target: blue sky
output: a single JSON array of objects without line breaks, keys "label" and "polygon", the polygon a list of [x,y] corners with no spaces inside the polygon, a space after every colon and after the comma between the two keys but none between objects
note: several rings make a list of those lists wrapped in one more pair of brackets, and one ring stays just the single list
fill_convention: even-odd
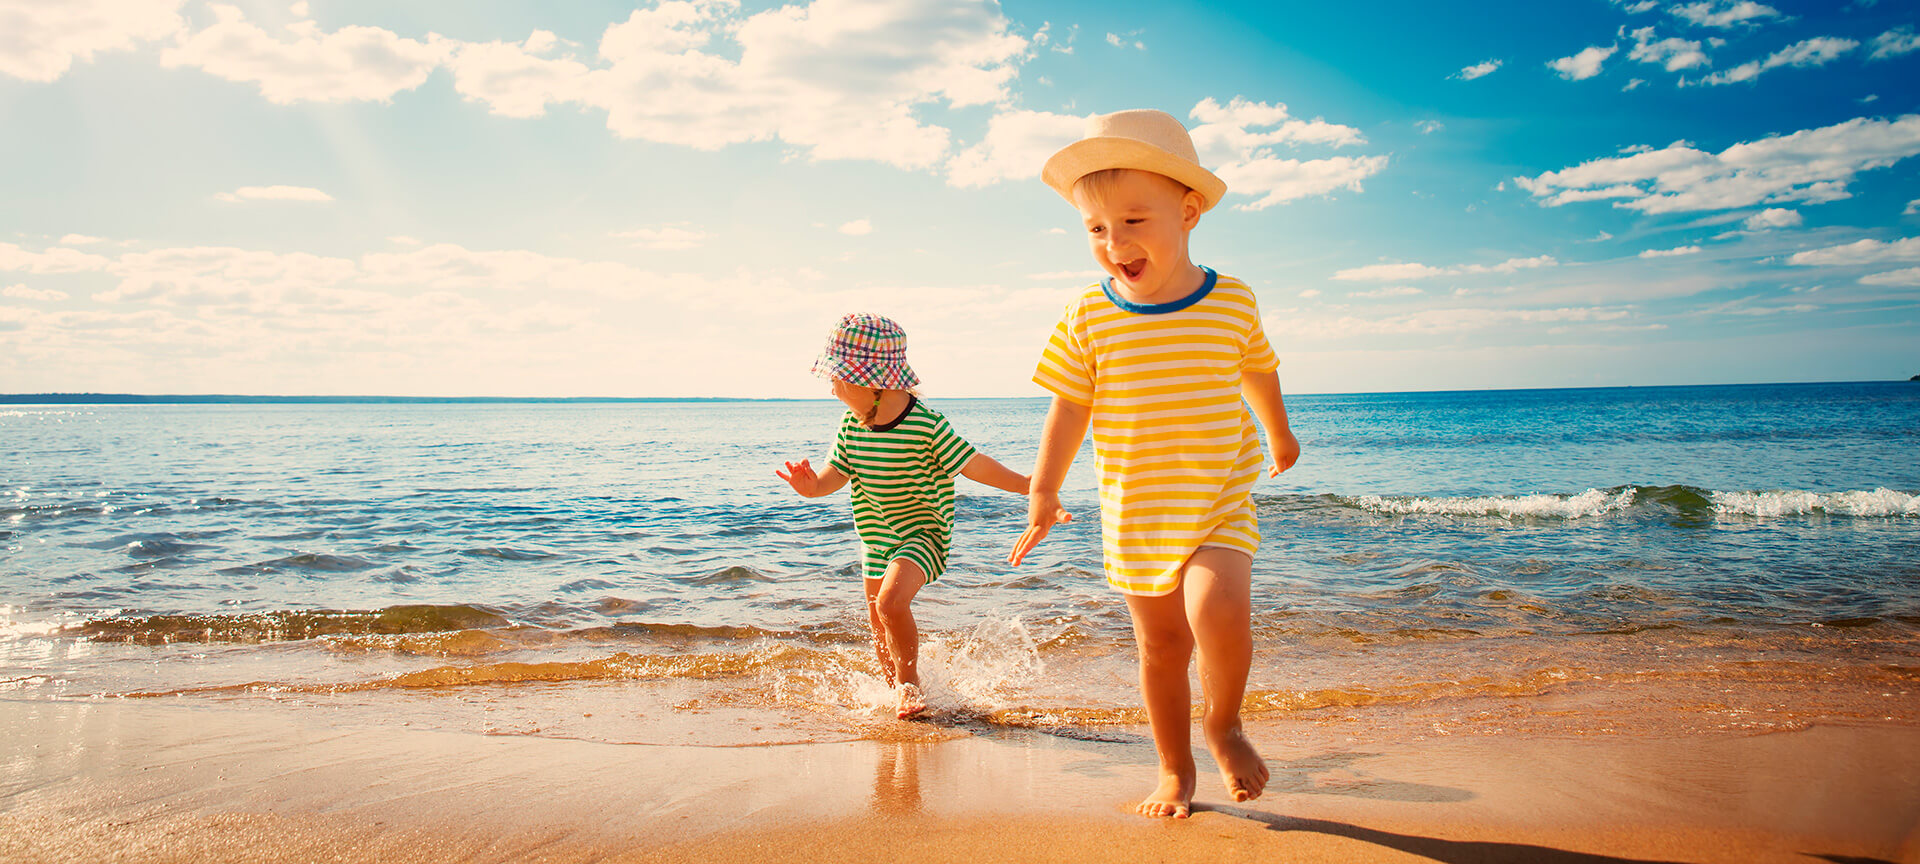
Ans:
[{"label": "blue sky", "polygon": [[1193,235],[1195,259],[1253,284],[1290,393],[1904,378],[1920,372],[1920,16],[1914,3],[1600,0],[1461,4],[963,2],[959,0],[614,3],[386,2],[211,3],[200,0],[0,0],[0,392],[824,397],[807,369],[832,323],[844,311],[882,312],[901,320],[929,395],[1041,395],[1027,377],[1062,304],[1096,273],[1072,210],[1037,180],[1039,164],[1092,113],[1151,106],[1181,117],[1231,191]]}]

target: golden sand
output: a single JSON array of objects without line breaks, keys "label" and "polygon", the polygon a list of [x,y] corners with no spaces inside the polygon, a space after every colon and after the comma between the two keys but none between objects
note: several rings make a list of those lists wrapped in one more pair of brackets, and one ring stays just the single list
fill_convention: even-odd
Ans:
[{"label": "golden sand", "polygon": [[1183,823],[1153,822],[1125,812],[1151,784],[1151,750],[1136,733],[1093,742],[1030,732],[949,736],[943,741],[872,741],[752,747],[650,746],[330,723],[325,709],[118,701],[0,703],[0,861],[387,861],[938,862],[1401,862],[1920,862],[1920,731],[1904,724],[1828,726],[1762,735],[1541,737],[1518,733],[1426,740],[1341,741],[1282,748],[1278,735],[1252,730],[1274,769],[1267,796],[1245,805],[1227,805],[1204,759],[1199,814]]}]

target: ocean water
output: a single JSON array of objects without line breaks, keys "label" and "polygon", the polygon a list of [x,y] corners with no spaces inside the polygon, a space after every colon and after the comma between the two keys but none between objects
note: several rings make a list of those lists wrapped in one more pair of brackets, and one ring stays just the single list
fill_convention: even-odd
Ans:
[{"label": "ocean water", "polygon": [[[1025,500],[962,480],[952,570],[916,600],[933,718],[917,725],[895,722],[868,643],[846,495],[802,500],[773,475],[782,460],[823,459],[841,410],[834,401],[713,403],[9,406],[0,409],[0,700],[161,699],[218,710],[269,704],[363,721],[623,742],[731,745],[1029,731],[1102,738],[1141,722],[1126,606],[1102,584],[1090,452],[1077,460],[1062,498],[1081,520],[1057,529],[1019,569],[1003,562],[1024,521]],[[1255,562],[1255,657],[1246,714],[1271,735],[1308,736],[1371,729],[1438,735],[1523,728],[1582,735],[1631,728],[1764,731],[1831,722],[1920,722],[1920,383],[1864,383],[1308,396],[1287,399],[1304,455],[1296,469],[1255,487],[1264,544]],[[1046,403],[1040,400],[944,400],[930,397],[966,438],[1018,471],[1030,468]]]}]

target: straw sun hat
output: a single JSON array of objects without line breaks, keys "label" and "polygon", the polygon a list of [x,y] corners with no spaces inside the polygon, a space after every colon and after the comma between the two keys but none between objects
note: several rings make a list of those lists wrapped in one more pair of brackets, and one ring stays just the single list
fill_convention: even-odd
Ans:
[{"label": "straw sun hat", "polygon": [[813,374],[821,377],[838,378],[860,387],[905,390],[918,386],[919,380],[907,363],[905,332],[896,322],[882,316],[863,313],[851,313],[842,317],[812,368]]},{"label": "straw sun hat", "polygon": [[1056,152],[1044,165],[1041,179],[1071,203],[1073,185],[1082,177],[1101,170],[1123,168],[1142,170],[1168,176],[1202,195],[1202,212],[1212,208],[1226,192],[1226,183],[1200,165],[1190,135],[1176,118],[1158,110],[1129,110],[1089,117],[1082,139]]}]

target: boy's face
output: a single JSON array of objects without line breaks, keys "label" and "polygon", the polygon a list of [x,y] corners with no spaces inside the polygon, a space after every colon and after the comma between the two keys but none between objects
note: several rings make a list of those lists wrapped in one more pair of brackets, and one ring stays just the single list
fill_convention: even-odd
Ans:
[{"label": "boy's face", "polygon": [[1199,219],[1201,196],[1169,178],[1147,171],[1123,170],[1096,195],[1083,184],[1074,189],[1074,201],[1082,215],[1092,255],[1128,300],[1145,303],[1160,303],[1180,299],[1199,286],[1193,280],[1198,271],[1188,259],[1188,235]]}]

